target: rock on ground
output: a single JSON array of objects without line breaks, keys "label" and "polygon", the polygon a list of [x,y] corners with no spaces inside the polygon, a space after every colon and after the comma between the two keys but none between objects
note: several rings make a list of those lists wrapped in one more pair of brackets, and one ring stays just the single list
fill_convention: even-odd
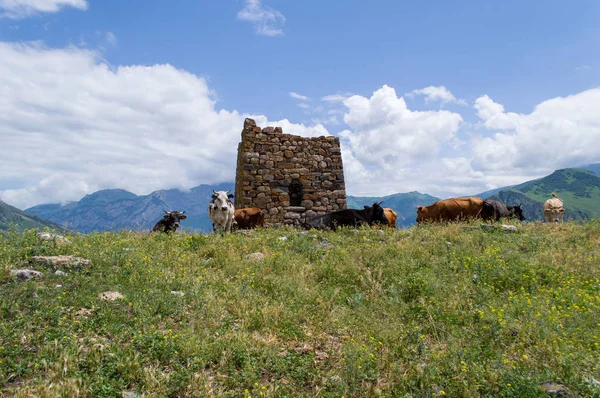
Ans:
[{"label": "rock on ground", "polygon": [[484,230],[499,230],[507,232],[517,232],[518,230],[516,226],[512,225],[507,225],[503,224],[499,226],[495,225],[485,224],[481,224],[481,228]]},{"label": "rock on ground", "polygon": [[99,294],[99,298],[106,301],[112,302],[118,299],[123,299],[124,297],[120,292],[114,291],[107,291]]},{"label": "rock on ground", "polygon": [[61,235],[44,232],[39,232],[37,235],[40,240],[45,241],[52,241],[56,243],[72,244],[71,243],[71,241],[67,238]]},{"label": "rock on ground", "polygon": [[549,396],[556,397],[565,398],[570,396],[570,393],[567,387],[561,384],[550,381],[547,381],[540,384],[540,386]]},{"label": "rock on ground", "polygon": [[260,252],[256,252],[246,256],[246,258],[252,261],[263,261],[265,257],[266,256],[262,253]]},{"label": "rock on ground", "polygon": [[86,259],[74,256],[34,256],[29,259],[30,264],[34,265],[48,266],[52,268],[67,268],[80,269],[89,267],[92,265],[91,261]]},{"label": "rock on ground", "polygon": [[20,269],[18,270],[11,270],[10,273],[11,275],[16,276],[19,280],[23,281],[27,281],[33,278],[40,278],[44,275],[41,272],[29,269]]},{"label": "rock on ground", "polygon": [[329,249],[334,247],[334,245],[327,241],[323,241],[315,245],[315,247],[320,248]]}]

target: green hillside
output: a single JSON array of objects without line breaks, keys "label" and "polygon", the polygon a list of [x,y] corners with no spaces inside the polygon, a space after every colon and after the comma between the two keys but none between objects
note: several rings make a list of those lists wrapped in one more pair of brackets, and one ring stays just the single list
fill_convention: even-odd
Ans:
[{"label": "green hillside", "polygon": [[500,200],[510,205],[521,203],[525,211],[525,215],[528,220],[537,220],[543,218],[542,206],[545,201],[550,198],[553,191],[563,200],[565,208],[565,219],[578,220],[589,218],[600,218],[600,177],[594,173],[583,169],[570,168],[558,170],[546,177],[521,184],[501,191],[490,198]]},{"label": "green hillside", "polygon": [[[592,251],[600,245],[600,222],[561,224],[515,223],[519,231],[482,230],[478,222],[415,227],[405,230],[341,229],[336,232],[311,231],[303,235],[296,231],[268,228],[245,235],[235,233],[222,236],[180,233],[169,236],[126,232],[83,234],[71,237],[72,245],[58,246],[42,242],[32,233],[0,235],[0,396],[5,397],[351,397],[548,397],[539,385],[547,380],[563,384],[577,397],[600,397],[598,368],[600,303],[600,253]],[[29,265],[32,256],[74,254],[91,260],[92,266],[83,270],[69,269],[66,276],[55,275],[48,265]],[[27,266],[45,274],[39,279],[21,283],[8,275],[10,270]],[[118,291],[123,297],[113,302],[100,300],[101,292]]]},{"label": "green hillside", "polygon": [[43,229],[46,227],[53,229],[60,229],[60,226],[32,214],[27,213],[20,210],[1,201],[0,202],[0,231],[5,231],[9,229],[13,226],[19,230],[23,230],[33,228]]},{"label": "green hillside", "polygon": [[416,223],[416,207],[421,205],[426,206],[433,203],[439,199],[430,195],[414,191],[406,193],[399,193],[382,197],[361,197],[347,196],[347,208],[362,209],[364,205],[370,205],[375,202],[384,201],[381,206],[391,208],[398,214],[397,227],[407,227]]}]

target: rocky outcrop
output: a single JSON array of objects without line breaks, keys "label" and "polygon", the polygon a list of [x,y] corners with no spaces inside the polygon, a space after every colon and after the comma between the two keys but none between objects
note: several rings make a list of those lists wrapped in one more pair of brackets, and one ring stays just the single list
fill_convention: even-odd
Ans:
[{"label": "rocky outcrop", "polygon": [[74,256],[34,256],[29,259],[29,263],[33,265],[43,266],[48,267],[52,269],[62,268],[67,269],[79,269],[86,268],[91,266],[91,261],[89,260]]},{"label": "rocky outcrop", "polygon": [[29,269],[20,269],[18,270],[12,270],[11,269],[10,274],[15,277],[22,281],[27,281],[33,278],[40,278],[44,275],[41,272]]}]

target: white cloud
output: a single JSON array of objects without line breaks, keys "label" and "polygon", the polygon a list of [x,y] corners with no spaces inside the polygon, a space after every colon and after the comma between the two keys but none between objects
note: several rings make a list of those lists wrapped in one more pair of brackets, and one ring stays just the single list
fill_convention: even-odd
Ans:
[{"label": "white cloud", "polygon": [[437,111],[413,111],[408,108],[405,99],[397,97],[395,90],[385,85],[369,98],[356,95],[345,100],[344,105],[349,109],[344,115],[344,120],[352,132],[348,137],[351,149],[359,161],[369,165],[375,165],[385,168],[393,168],[419,160],[436,157],[441,146],[453,140],[462,122],[462,117],[458,114],[443,110]]},{"label": "white cloud", "polygon": [[88,6],[87,0],[0,0],[0,17],[15,19],[24,18],[39,13],[53,13],[57,12],[64,7],[74,7],[82,10],[86,10]]},{"label": "white cloud", "polygon": [[322,101],[329,102],[342,102],[344,101],[351,96],[353,95],[351,94],[331,94],[333,95],[328,95],[321,98]]},{"label": "white cloud", "polygon": [[105,188],[124,188],[140,195],[162,188],[189,188],[202,183],[214,183],[234,180],[238,141],[245,117],[253,117],[260,126],[281,126],[285,132],[306,136],[330,135],[323,125],[308,126],[291,123],[288,119],[272,122],[262,115],[248,115],[233,111],[216,108],[214,98],[205,79],[169,65],[142,66],[138,65],[116,67],[106,64],[98,53],[78,48],[50,49],[38,43],[18,44],[0,42],[0,138],[3,153],[0,157],[0,187],[11,187],[0,192],[0,196],[8,203],[24,208],[37,204],[77,200],[86,194]]},{"label": "white cloud", "polygon": [[585,70],[591,70],[592,68],[591,66],[587,65],[581,65],[583,66],[579,66],[575,68],[576,71]]},{"label": "white cloud", "polygon": [[297,104],[297,106],[303,109],[310,109],[310,106],[308,104],[304,103],[301,103]]},{"label": "white cloud", "polygon": [[289,95],[293,98],[304,101],[310,101],[310,98],[306,96],[299,94],[295,92],[289,92]]},{"label": "white cloud", "polygon": [[237,13],[237,19],[252,22],[255,27],[256,34],[270,37],[283,35],[283,30],[282,28],[286,19],[282,13],[269,7],[262,5],[260,0],[245,0],[245,7]]},{"label": "white cloud", "polygon": [[115,47],[117,44],[117,39],[113,32],[106,32],[105,36],[105,40],[107,43],[113,47]]},{"label": "white cloud", "polygon": [[418,95],[425,95],[425,103],[440,102],[442,106],[448,103],[455,103],[461,105],[467,105],[466,101],[461,99],[457,99],[445,86],[429,86],[420,90],[415,90],[407,94],[408,97],[412,97]]},{"label": "white cloud", "polygon": [[507,174],[516,169],[536,170],[540,172],[550,172],[558,168],[600,161],[600,146],[598,142],[600,135],[600,115],[597,110],[600,106],[600,88],[595,88],[567,97],[559,97],[545,101],[536,106],[531,114],[521,114],[504,111],[504,107],[487,96],[478,97],[474,105],[485,128],[495,133],[489,137],[479,137],[473,140],[473,167],[478,170],[494,171],[503,170]]},{"label": "white cloud", "polygon": [[423,112],[410,110],[403,98],[399,98],[393,88],[384,85],[369,98],[356,95],[343,101],[347,109],[343,119],[350,128],[339,133],[342,143],[342,153],[346,178],[346,188],[351,194],[361,196],[378,196],[401,192],[418,191],[440,196],[456,194],[460,195],[466,192],[472,193],[482,186],[481,176],[476,172],[463,173],[461,169],[468,160],[442,157],[440,152],[441,148],[454,149],[457,141],[456,135],[462,123],[462,117],[458,114],[444,110]]}]

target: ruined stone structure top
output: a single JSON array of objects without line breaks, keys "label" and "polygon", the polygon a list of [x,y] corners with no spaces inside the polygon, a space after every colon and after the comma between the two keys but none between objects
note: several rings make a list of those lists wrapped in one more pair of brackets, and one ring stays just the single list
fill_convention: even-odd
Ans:
[{"label": "ruined stone structure top", "polygon": [[263,209],[265,213],[265,225],[299,224],[312,216],[346,208],[346,195],[339,138],[330,136],[326,137],[308,138],[283,133],[280,127],[267,127],[262,129],[251,119],[246,119],[242,133],[242,140],[238,147],[238,154],[235,193],[235,208],[256,207]]}]

